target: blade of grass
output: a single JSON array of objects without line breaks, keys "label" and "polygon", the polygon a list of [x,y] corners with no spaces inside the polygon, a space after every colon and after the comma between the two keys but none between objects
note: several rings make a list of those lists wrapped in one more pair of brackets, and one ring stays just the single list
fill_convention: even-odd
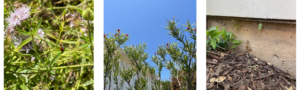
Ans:
[{"label": "blade of grass", "polygon": [[[57,67],[53,67],[52,70],[66,69],[75,68],[81,67],[84,66],[94,66],[94,64],[85,64],[81,65],[77,65],[65,66]],[[32,70],[39,70],[44,71],[48,69],[44,68],[32,68]]]},{"label": "blade of grass", "polygon": [[56,56],[53,60],[51,60],[50,64],[51,68],[52,66],[57,59],[62,55],[62,52],[57,55]]}]

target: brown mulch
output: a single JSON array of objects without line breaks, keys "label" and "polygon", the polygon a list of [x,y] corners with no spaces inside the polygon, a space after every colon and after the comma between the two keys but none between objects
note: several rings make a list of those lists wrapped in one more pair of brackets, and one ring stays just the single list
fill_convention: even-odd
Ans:
[{"label": "brown mulch", "polygon": [[296,88],[296,79],[295,79],[286,71],[271,64],[271,63],[263,61],[256,57],[248,54],[235,54],[220,52],[215,52],[217,51],[213,52],[207,52],[207,61],[206,76],[207,74],[206,81],[206,89],[209,90],[295,90]]}]

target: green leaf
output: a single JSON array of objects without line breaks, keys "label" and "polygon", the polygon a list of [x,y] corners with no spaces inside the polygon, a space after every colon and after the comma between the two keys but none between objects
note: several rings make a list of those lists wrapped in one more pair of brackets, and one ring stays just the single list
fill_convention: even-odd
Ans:
[{"label": "green leaf", "polygon": [[82,86],[86,86],[90,85],[94,83],[94,80],[90,80],[86,82],[81,85]]},{"label": "green leaf", "polygon": [[223,26],[222,32],[223,30],[222,38],[224,39],[228,38],[226,37],[227,35],[227,33],[224,27]]},{"label": "green leaf", "polygon": [[16,51],[19,51],[22,47],[23,46],[30,42],[32,39],[33,38],[27,38],[26,40],[22,41],[20,45],[16,48]]},{"label": "green leaf", "polygon": [[76,6],[75,10],[76,9],[78,11],[80,12],[78,13],[82,13],[83,10],[80,8]]},{"label": "green leaf", "polygon": [[33,35],[37,34],[38,31],[42,21],[42,18],[41,18],[36,26],[34,30]]},{"label": "green leaf", "polygon": [[16,79],[16,77],[12,74],[4,74],[5,79],[12,80]]},{"label": "green leaf", "polygon": [[232,34],[231,32],[226,32],[227,37],[228,36]]},{"label": "green leaf", "polygon": [[26,30],[15,29],[17,30],[15,31],[19,31],[17,32],[23,35],[27,35],[28,36],[32,34],[30,32],[26,32]]},{"label": "green leaf", "polygon": [[228,49],[228,46],[225,41],[224,47],[227,49]]},{"label": "green leaf", "polygon": [[50,33],[46,33],[47,36],[49,36],[54,39],[57,39],[54,35]]},{"label": "green leaf", "polygon": [[63,40],[60,41],[62,42],[72,44],[76,43],[76,41]]},{"label": "green leaf", "polygon": [[232,40],[233,43],[240,43],[242,41],[238,40]]},{"label": "green leaf", "polygon": [[20,89],[24,90],[28,90],[28,88],[23,84],[19,86],[22,88]]},{"label": "green leaf", "polygon": [[57,59],[62,55],[62,52],[60,52],[60,53],[56,55],[56,57],[52,60],[51,61],[50,66],[52,66]]},{"label": "green leaf", "polygon": [[259,32],[262,28],[262,23],[259,23],[258,28]]},{"label": "green leaf", "polygon": [[218,30],[219,27],[213,27],[209,28],[208,32],[209,31]]},{"label": "green leaf", "polygon": [[206,31],[206,35],[209,36],[209,31]]},{"label": "green leaf", "polygon": [[235,48],[236,46],[241,44],[241,41],[240,43],[236,43],[230,48]]},{"label": "green leaf", "polygon": [[231,48],[235,48],[236,47],[235,43],[234,46],[233,44]]},{"label": "green leaf", "polygon": [[216,39],[220,37],[223,33],[223,31],[216,31],[218,32],[213,32],[211,36],[212,39]]},{"label": "green leaf", "polygon": [[214,39],[212,39],[211,42],[212,47],[215,49],[216,47],[216,40]]}]

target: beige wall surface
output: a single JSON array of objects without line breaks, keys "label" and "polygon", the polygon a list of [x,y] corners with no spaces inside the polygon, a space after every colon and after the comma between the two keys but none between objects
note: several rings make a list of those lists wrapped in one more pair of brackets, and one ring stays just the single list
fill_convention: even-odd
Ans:
[{"label": "beige wall surface", "polygon": [[[261,22],[251,21],[242,21],[242,20],[239,22],[233,19],[220,18],[208,17],[207,22],[207,24],[208,28],[213,27],[219,26],[219,30],[220,30],[224,27],[226,30],[231,32],[235,34],[237,40],[242,40],[242,44],[237,47],[233,49],[232,50],[237,53],[243,53],[247,51],[246,49],[247,41],[248,39],[250,47],[253,51],[249,53],[261,59],[262,60],[269,62],[276,66],[288,71],[290,73],[291,73],[294,78],[296,78],[296,25],[294,24],[271,23],[269,22],[262,22],[263,27],[261,31],[258,30],[258,24]],[[238,24],[239,23],[241,24],[235,32],[234,28],[233,24]]]},{"label": "beige wall surface", "polygon": [[206,6],[207,6],[206,10],[206,14],[208,15],[217,16],[222,16],[241,17],[257,18],[272,19],[279,19],[292,20],[296,20],[296,0],[209,0],[205,1],[207,2]]}]

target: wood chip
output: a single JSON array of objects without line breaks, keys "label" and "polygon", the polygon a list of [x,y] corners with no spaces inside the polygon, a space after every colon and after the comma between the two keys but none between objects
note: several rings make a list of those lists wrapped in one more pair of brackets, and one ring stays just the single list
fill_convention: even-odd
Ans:
[{"label": "wood chip", "polygon": [[207,89],[212,90],[295,90],[296,83],[296,79],[291,76],[287,71],[287,70],[282,69],[268,62],[260,60],[260,59],[254,56],[251,56],[247,54],[238,54],[228,53],[228,55],[221,55],[223,60],[219,60],[215,58],[215,56],[219,58],[219,56],[215,54],[214,53],[214,58],[210,57],[207,57],[207,67],[209,71],[206,71],[207,75],[206,79],[207,83]]}]

